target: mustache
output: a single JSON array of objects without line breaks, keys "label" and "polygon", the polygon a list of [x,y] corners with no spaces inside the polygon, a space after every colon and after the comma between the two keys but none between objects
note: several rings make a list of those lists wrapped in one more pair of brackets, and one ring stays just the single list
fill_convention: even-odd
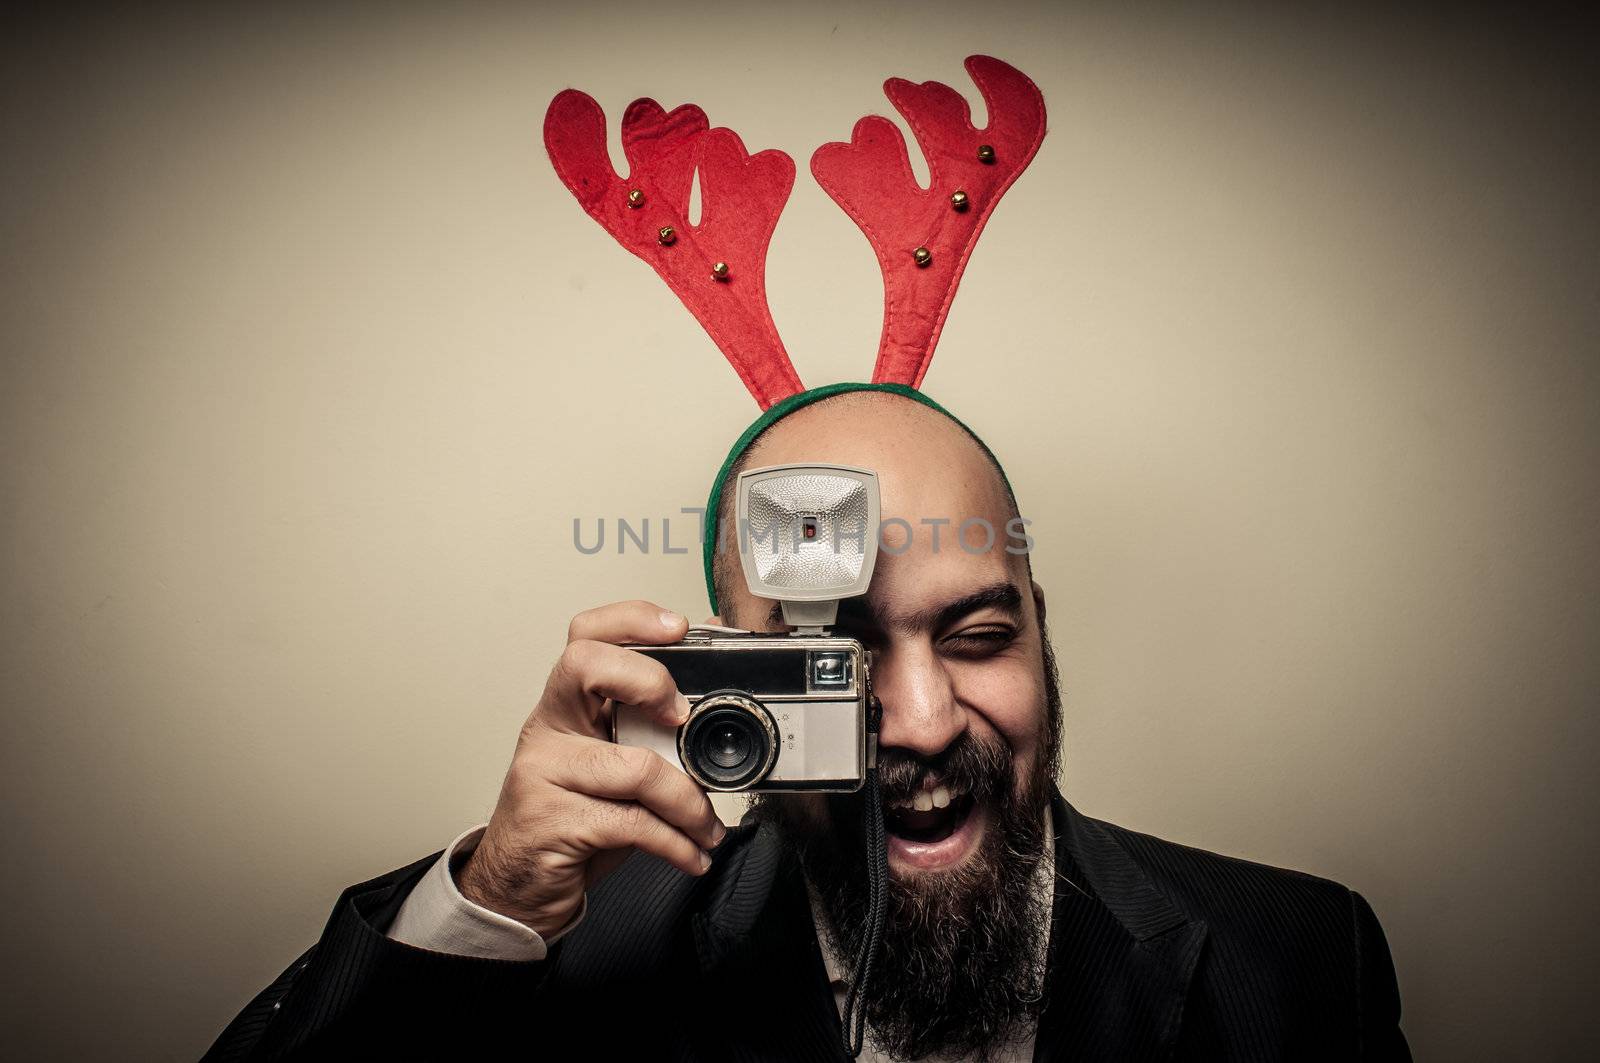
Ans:
[{"label": "mustache", "polygon": [[980,802],[1008,793],[1013,772],[1012,752],[1007,743],[998,738],[978,738],[969,731],[963,733],[941,752],[931,757],[894,747],[880,748],[878,763],[880,792],[885,803],[908,800],[921,790],[943,785],[954,795],[969,795]]}]

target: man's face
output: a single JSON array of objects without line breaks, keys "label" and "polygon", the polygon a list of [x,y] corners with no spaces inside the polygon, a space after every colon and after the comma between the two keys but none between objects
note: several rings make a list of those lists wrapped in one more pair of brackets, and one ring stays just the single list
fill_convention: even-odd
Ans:
[{"label": "man's face", "polygon": [[[805,462],[827,462],[871,468],[879,475],[885,535],[868,595],[841,603],[837,631],[860,639],[872,652],[872,686],[883,706],[879,766],[888,838],[891,904],[882,977],[868,998],[868,1015],[878,1042],[905,1059],[933,1050],[983,1052],[1005,1042],[1037,997],[1036,953],[1048,919],[1029,887],[1043,845],[1042,822],[1056,763],[1058,705],[1043,627],[1044,595],[1030,580],[1019,540],[1006,536],[1012,512],[1002,482],[977,445],[949,419],[906,399],[879,395],[850,395],[799,411],[767,432],[745,467]],[[764,795],[755,810],[791,840],[830,917],[841,954],[852,955],[865,921],[865,864],[861,838],[862,795]],[[753,596],[737,575],[720,586],[724,622],[764,631],[785,630],[777,603]],[[970,526],[964,550],[957,531],[971,517],[995,530],[992,545],[981,525]]]},{"label": "man's face", "polygon": [[[972,440],[947,418],[908,400],[878,395],[849,395],[796,413],[768,432],[747,464],[749,468],[798,462],[829,462],[871,468],[879,475],[885,532],[869,594],[841,602],[837,632],[859,638],[872,652],[873,687],[884,708],[880,744],[888,764],[934,764],[962,744],[1004,748],[1018,793],[1039,787],[1035,774],[1052,759],[1042,624],[1043,593],[1030,579],[1018,540],[1006,536],[1011,507],[993,468]],[[973,858],[993,824],[994,808],[946,797],[936,768],[909,781],[927,786],[889,799],[910,798],[913,808],[889,808],[889,865],[894,878],[942,875]],[[737,577],[720,587],[724,621],[755,630],[786,631],[776,602],[755,597]],[[824,798],[797,794],[792,801],[820,823]],[[993,543],[981,550],[987,536],[980,524],[969,527],[964,550],[956,535],[967,518],[981,518],[994,532]],[[917,812],[930,798],[939,808]],[[892,770],[883,779],[893,789]]]}]

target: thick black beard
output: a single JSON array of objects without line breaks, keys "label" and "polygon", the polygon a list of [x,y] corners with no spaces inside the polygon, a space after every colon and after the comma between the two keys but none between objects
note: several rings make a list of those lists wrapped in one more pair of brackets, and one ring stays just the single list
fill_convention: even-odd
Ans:
[{"label": "thick black beard", "polygon": [[[888,911],[882,948],[865,1000],[869,1035],[878,1049],[897,1060],[917,1060],[935,1052],[983,1061],[1027,1037],[1043,1005],[1044,941],[1050,923],[1047,899],[1036,895],[1034,876],[1045,845],[1043,816],[1056,779],[1060,739],[1060,703],[1054,658],[1045,636],[1046,735],[1020,791],[1010,747],[998,739],[979,740],[966,732],[935,758],[923,758],[899,749],[884,749],[879,762],[880,784],[885,803],[915,794],[930,775],[972,795],[991,817],[979,848],[959,869],[890,879]],[[858,794],[827,798],[821,823],[806,800],[786,795],[760,795],[751,807],[757,817],[772,823],[792,847],[830,922],[828,932],[836,953],[849,964],[865,935],[868,905],[862,824],[863,798]]]}]

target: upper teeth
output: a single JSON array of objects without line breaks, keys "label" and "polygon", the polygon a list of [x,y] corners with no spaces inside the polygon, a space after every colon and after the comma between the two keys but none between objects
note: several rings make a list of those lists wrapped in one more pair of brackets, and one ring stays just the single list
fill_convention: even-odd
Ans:
[{"label": "upper teeth", "polygon": [[938,808],[943,809],[950,805],[952,798],[950,791],[946,786],[940,785],[929,789],[925,789],[917,793],[910,800],[899,800],[892,803],[893,807],[903,808],[908,807],[920,812],[926,812]]}]

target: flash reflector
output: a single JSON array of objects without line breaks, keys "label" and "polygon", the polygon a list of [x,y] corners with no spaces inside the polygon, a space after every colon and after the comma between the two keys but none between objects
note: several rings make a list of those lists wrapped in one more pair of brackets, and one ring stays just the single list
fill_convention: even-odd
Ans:
[{"label": "flash reflector", "polygon": [[880,504],[877,476],[869,469],[823,464],[770,466],[740,473],[737,482],[736,513],[742,570],[752,594],[782,602],[786,621],[800,628],[832,625],[838,600],[866,593],[876,560]]}]

